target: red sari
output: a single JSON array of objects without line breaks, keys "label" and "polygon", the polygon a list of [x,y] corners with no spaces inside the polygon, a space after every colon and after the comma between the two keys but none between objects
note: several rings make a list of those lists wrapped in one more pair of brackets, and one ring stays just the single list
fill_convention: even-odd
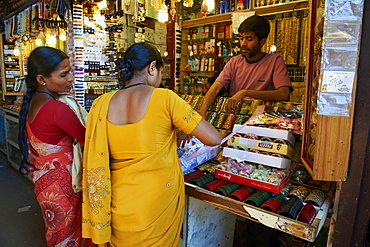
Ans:
[{"label": "red sari", "polygon": [[46,143],[39,140],[33,133],[28,123],[26,123],[26,129],[29,145],[30,163],[36,167],[30,172],[34,185],[34,191],[42,212],[43,217],[45,221],[46,235],[46,241],[48,246],[68,247],[95,246],[90,239],[82,239],[82,217],[81,213],[82,201],[82,196],[81,192],[75,194],[72,188],[71,172],[72,156],[72,145],[73,137],[68,135],[64,138],[56,145]]}]

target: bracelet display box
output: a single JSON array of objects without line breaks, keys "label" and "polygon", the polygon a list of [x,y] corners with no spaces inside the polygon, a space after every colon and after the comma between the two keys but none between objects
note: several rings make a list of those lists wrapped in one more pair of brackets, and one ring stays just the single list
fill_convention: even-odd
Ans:
[{"label": "bracelet display box", "polygon": [[223,156],[237,160],[239,162],[243,161],[247,161],[252,162],[257,164],[261,164],[277,168],[287,168],[289,169],[292,162],[292,160],[285,158],[277,157],[258,153],[254,153],[249,151],[240,150],[228,147],[224,147],[223,150]]},{"label": "bracelet display box", "polygon": [[244,176],[225,171],[216,168],[215,173],[216,178],[218,178],[229,181],[249,186],[258,189],[271,192],[277,194],[279,194],[284,187],[286,186],[289,181],[291,176],[291,171],[288,176],[283,179],[280,183],[281,184],[275,184],[267,182],[254,179],[248,178]]}]

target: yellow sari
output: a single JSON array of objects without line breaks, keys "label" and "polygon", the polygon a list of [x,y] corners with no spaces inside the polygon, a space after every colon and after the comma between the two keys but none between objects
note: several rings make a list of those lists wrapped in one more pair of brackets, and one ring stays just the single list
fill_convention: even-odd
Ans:
[{"label": "yellow sari", "polygon": [[[108,105],[114,93],[109,93],[97,99],[93,104],[88,119],[85,148],[83,187],[84,200],[83,207],[83,236],[92,238],[94,243],[102,244],[108,242],[113,246],[179,246],[179,239],[182,223],[184,208],[184,181],[176,150],[176,137],[175,126],[187,133],[192,132],[202,118],[187,103],[170,90],[164,89],[154,89],[144,116],[138,123],[122,125],[114,125],[106,120]],[[124,162],[109,164],[109,156],[116,159],[128,159]]]}]

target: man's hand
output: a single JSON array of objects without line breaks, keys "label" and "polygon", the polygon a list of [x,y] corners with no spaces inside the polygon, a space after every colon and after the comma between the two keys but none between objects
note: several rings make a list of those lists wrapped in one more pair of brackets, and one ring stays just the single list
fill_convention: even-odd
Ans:
[{"label": "man's hand", "polygon": [[241,103],[245,96],[245,91],[247,90],[240,90],[230,98],[229,99],[226,108],[227,111],[231,113],[237,113],[238,110]]},{"label": "man's hand", "polygon": [[203,99],[200,109],[199,108],[198,113],[205,119],[206,119],[207,111],[209,107],[209,106],[213,104],[216,98],[218,93],[223,89],[223,85],[220,82],[216,81],[210,88],[207,92]]}]

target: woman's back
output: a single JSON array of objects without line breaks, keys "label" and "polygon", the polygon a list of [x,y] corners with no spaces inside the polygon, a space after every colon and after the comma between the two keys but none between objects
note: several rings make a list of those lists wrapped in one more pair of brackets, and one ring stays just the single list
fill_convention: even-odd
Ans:
[{"label": "woman's back", "polygon": [[[131,118],[129,123],[122,124],[123,120],[114,122],[109,118],[112,104],[111,102],[108,114],[107,125],[108,139],[111,158],[118,159],[131,159],[136,157],[136,154],[146,155],[155,151],[162,147],[163,143],[167,140],[168,136],[173,132],[174,125],[185,130],[188,126],[186,121],[180,120],[187,116],[190,112],[183,112],[183,109],[188,109],[182,104],[186,103],[179,98],[176,94],[169,90],[156,88],[151,91],[148,99],[140,102],[140,105],[131,103],[136,100],[126,99],[126,102],[121,104],[115,103],[121,105],[123,109],[129,109],[126,113],[121,112],[122,115],[127,115],[132,111],[138,110],[135,121]],[[115,111],[114,115],[116,120],[120,118]],[[112,99],[113,102],[116,95]],[[127,117],[123,116],[122,119]]]},{"label": "woman's back", "polygon": [[148,106],[149,101],[154,87],[149,86],[141,84],[134,84],[134,87],[126,88],[117,92],[112,98],[109,104],[108,114],[107,118],[111,123],[119,125],[129,124],[134,123],[140,120],[144,115]]}]

